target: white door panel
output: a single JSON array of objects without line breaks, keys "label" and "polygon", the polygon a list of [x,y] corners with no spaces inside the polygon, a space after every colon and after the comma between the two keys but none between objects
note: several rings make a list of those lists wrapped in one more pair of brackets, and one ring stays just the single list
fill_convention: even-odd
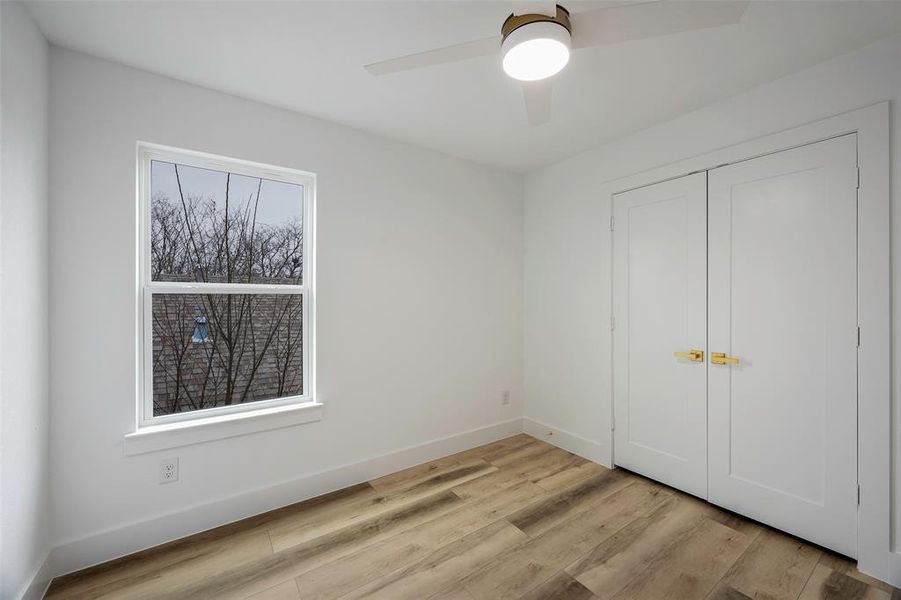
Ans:
[{"label": "white door panel", "polygon": [[856,295],[856,137],[850,135],[709,171],[709,349],[740,359],[739,365],[709,365],[709,497],[710,501],[851,556],[857,555],[856,441],[857,312]]},{"label": "white door panel", "polygon": [[703,498],[707,495],[706,436],[706,363],[675,357],[673,352],[686,352],[695,349],[706,353],[706,173],[699,173],[617,195],[614,200],[614,361],[615,463]]}]

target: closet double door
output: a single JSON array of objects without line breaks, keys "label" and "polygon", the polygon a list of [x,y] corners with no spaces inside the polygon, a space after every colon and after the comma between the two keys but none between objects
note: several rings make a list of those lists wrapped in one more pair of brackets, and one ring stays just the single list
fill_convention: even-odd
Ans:
[{"label": "closet double door", "polygon": [[614,198],[613,355],[615,463],[726,508],[853,557],[857,551],[857,184],[856,135],[850,135],[760,157],[619,194]]}]

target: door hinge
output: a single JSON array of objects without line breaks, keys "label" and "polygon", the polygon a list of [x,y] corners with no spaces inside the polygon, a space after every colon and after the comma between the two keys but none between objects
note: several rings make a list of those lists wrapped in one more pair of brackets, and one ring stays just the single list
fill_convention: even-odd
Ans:
[{"label": "door hinge", "polygon": [[615,330],[615,316],[611,316],[610,325],[610,330],[613,331]]},{"label": "door hinge", "polygon": [[861,329],[858,325],[857,330],[857,347],[860,348],[861,344]]},{"label": "door hinge", "polygon": [[609,227],[610,231],[614,231],[615,227],[615,217],[611,215],[610,220]]},{"label": "door hinge", "polygon": [[858,483],[857,488],[857,501],[858,507],[860,504],[860,486]]},{"label": "door hinge", "polygon": [[856,188],[860,190],[860,169],[859,165],[856,169],[856,174],[857,178],[856,183]]},{"label": "door hinge", "polygon": [[616,427],[616,420],[614,416],[611,421],[611,431],[615,431]]}]

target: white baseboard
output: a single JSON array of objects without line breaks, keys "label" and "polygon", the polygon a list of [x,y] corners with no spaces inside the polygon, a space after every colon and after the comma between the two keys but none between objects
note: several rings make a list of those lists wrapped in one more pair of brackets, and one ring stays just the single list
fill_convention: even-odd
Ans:
[{"label": "white baseboard", "polygon": [[49,548],[36,566],[32,575],[15,598],[22,600],[40,600],[45,594],[50,584],[52,577],[50,556],[51,552]]},{"label": "white baseboard", "polygon": [[523,432],[522,419],[516,418],[399,450],[271,486],[160,516],[57,545],[52,551],[48,562],[52,567],[52,576],[59,576],[177,539],[366,481],[426,462]]},{"label": "white baseboard", "polygon": [[523,431],[536,438],[559,447],[584,458],[610,468],[612,467],[609,453],[604,450],[603,446],[599,443],[544,423],[525,417],[523,421]]}]

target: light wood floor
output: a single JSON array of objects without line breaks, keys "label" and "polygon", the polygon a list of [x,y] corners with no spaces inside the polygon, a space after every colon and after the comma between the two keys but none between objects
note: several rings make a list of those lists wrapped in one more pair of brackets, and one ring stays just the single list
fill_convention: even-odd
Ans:
[{"label": "light wood floor", "polygon": [[295,600],[299,598],[360,598],[462,600],[514,598],[543,599],[683,599],[732,600],[748,598],[785,599],[901,599],[901,593],[858,572],[851,561],[622,470],[611,471],[525,435],[520,435],[165,545],[55,580],[48,598],[126,598]]}]

